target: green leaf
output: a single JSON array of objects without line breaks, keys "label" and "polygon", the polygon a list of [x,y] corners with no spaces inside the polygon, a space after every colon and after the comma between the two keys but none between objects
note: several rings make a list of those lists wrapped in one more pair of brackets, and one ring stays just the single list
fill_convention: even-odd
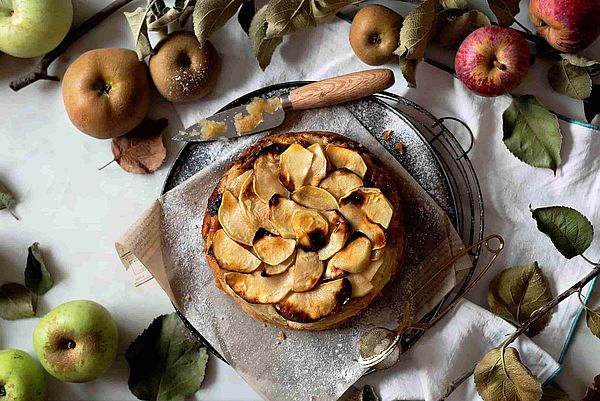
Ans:
[{"label": "green leaf", "polygon": [[562,142],[562,136],[557,117],[532,95],[523,95],[514,99],[510,105],[503,114],[503,141],[511,153],[519,159],[533,167],[548,168],[555,172],[561,161],[560,153]]},{"label": "green leaf", "polygon": [[568,207],[560,206],[551,206],[532,210],[532,216],[537,221],[537,229],[549,236],[552,242],[557,249],[565,258],[570,259],[584,253],[590,245],[593,239],[594,234],[593,227],[589,220],[582,214],[576,210]]},{"label": "green leaf", "polygon": [[39,249],[39,243],[36,242],[28,248],[28,254],[25,272],[25,286],[36,295],[42,295],[52,288],[54,282],[52,277],[48,271],[41,253]]},{"label": "green leaf", "polygon": [[197,1],[193,13],[193,22],[194,32],[199,41],[203,44],[213,34],[218,30],[235,14],[242,4],[244,0],[203,0]]},{"label": "green leaf", "polygon": [[587,122],[592,122],[596,115],[600,114],[600,85],[593,85],[590,97],[584,101],[584,110]]},{"label": "green leaf", "polygon": [[468,8],[468,4],[466,0],[440,0],[440,6],[444,9],[454,9],[465,10]]},{"label": "green leaf", "polygon": [[513,24],[515,19],[514,17],[519,13],[519,0],[488,0],[488,4],[490,8],[496,17],[498,21],[499,25],[505,26],[509,26]]},{"label": "green leaf", "polygon": [[587,325],[590,330],[596,337],[600,338],[600,308],[592,310],[586,308],[586,321]]},{"label": "green leaf", "polygon": [[408,59],[399,56],[399,65],[403,76],[407,83],[408,87],[412,88],[416,88],[416,67],[419,61],[418,60]]},{"label": "green leaf", "polygon": [[403,58],[419,60],[423,58],[430,39],[435,36],[435,29],[438,5],[438,0],[427,0],[409,13],[404,20],[400,33],[399,46],[393,53]]},{"label": "green leaf", "polygon": [[567,61],[571,64],[575,66],[582,67],[591,67],[596,65],[600,65],[600,62],[593,60],[581,55],[573,53],[561,53],[560,56],[562,59]]},{"label": "green leaf", "polygon": [[543,395],[540,401],[571,401],[571,400],[567,393],[555,383],[551,381],[551,383],[544,385],[542,389],[543,391]]},{"label": "green leaf", "polygon": [[269,39],[283,36],[287,34],[307,28],[316,24],[312,11],[310,0],[272,0],[267,4],[266,17],[267,25],[266,36]]},{"label": "green leaf", "polygon": [[578,100],[582,100],[586,99],[591,95],[592,87],[592,80],[586,68],[570,64],[568,60],[561,60],[554,63],[548,71],[547,78],[552,88],[557,92]]},{"label": "green leaf", "polygon": [[148,56],[152,54],[152,48],[148,36],[148,29],[146,17],[147,13],[146,9],[139,7],[132,12],[123,12],[127,20],[133,35],[137,54],[140,61],[144,60]]},{"label": "green leaf", "polygon": [[127,350],[125,356],[130,368],[130,374],[128,384],[131,391],[136,397],[142,400],[165,401],[182,401],[187,399],[197,392],[203,382],[208,355],[205,348],[197,341],[185,327],[175,312],[171,314],[158,316],[143,333],[133,341]]},{"label": "green leaf", "polygon": [[251,22],[249,30],[249,37],[251,46],[258,61],[260,67],[264,70],[270,63],[273,54],[275,50],[281,43],[283,39],[280,37],[270,39],[266,39],[267,23],[266,19],[267,5],[258,10]]},{"label": "green leaf", "polygon": [[478,363],[475,368],[474,375],[474,379],[478,393],[484,401],[539,401],[542,395],[541,383],[534,377],[529,369],[521,362],[518,351],[514,348],[508,347],[503,354],[501,348],[495,348],[489,351]]},{"label": "green leaf", "polygon": [[360,398],[360,401],[381,401],[380,397],[378,396],[372,386],[368,385],[367,385],[363,387]]},{"label": "green leaf", "polygon": [[16,200],[14,196],[2,182],[0,182],[0,210],[7,209],[14,218],[18,220],[18,218],[12,209],[13,209],[16,203]]},{"label": "green leaf", "polygon": [[[537,310],[552,300],[553,296],[546,278],[536,262],[531,265],[508,268],[500,272],[492,281],[488,290],[487,299],[492,312],[516,325],[522,324]],[[533,337],[543,330],[549,322],[551,315],[548,313],[531,325],[528,332],[529,337]]]},{"label": "green leaf", "polygon": [[582,401],[600,401],[600,375],[597,375],[594,379],[593,383],[587,388],[585,395]]},{"label": "green leaf", "polygon": [[6,283],[0,287],[0,318],[7,320],[15,320],[35,316],[37,300],[36,296],[23,285],[16,283]]},{"label": "green leaf", "polygon": [[356,4],[364,0],[310,0],[312,14],[316,20],[324,19],[329,17],[333,15],[343,8],[349,5]]},{"label": "green leaf", "polygon": [[489,19],[485,14],[478,10],[471,10],[459,16],[447,15],[445,24],[443,24],[436,37],[436,41],[443,46],[449,47],[459,45],[473,31],[481,27],[492,25]]}]

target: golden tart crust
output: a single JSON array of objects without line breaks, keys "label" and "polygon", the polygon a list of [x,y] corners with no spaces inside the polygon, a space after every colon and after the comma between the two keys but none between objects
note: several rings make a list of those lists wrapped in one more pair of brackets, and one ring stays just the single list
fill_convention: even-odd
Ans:
[{"label": "golden tart crust", "polygon": [[[296,330],[324,330],[336,327],[360,313],[380,295],[385,285],[392,281],[403,264],[406,242],[402,206],[396,183],[383,164],[363,146],[338,134],[326,132],[297,132],[269,135],[242,153],[222,177],[209,199],[202,226],[205,253],[208,264],[214,273],[216,286],[235,299],[245,312],[261,321]],[[314,155],[312,164],[306,164],[310,158],[305,150],[311,151]],[[279,180],[274,180],[275,166],[279,166]],[[357,263],[348,263],[349,255],[356,259]],[[261,183],[258,191],[250,184]],[[319,189],[320,182],[328,193]],[[359,209],[368,203],[370,208]]]}]

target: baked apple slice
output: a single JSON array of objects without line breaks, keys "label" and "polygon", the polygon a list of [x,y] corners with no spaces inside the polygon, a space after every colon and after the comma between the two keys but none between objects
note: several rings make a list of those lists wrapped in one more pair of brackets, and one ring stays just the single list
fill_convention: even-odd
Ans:
[{"label": "baked apple slice", "polygon": [[318,187],[307,185],[309,186],[303,186],[292,193],[291,198],[293,200],[297,203],[308,208],[319,210],[334,210],[338,208],[338,203],[335,197],[330,193],[324,189]]},{"label": "baked apple slice", "polygon": [[382,226],[387,229],[389,226],[393,213],[393,208],[391,204],[384,194],[377,188],[363,188],[365,187],[355,189],[340,200],[340,204],[352,204],[355,206],[360,208],[366,215],[369,220]]},{"label": "baked apple slice", "polygon": [[259,156],[254,163],[253,169],[255,178],[253,182],[253,187],[255,192],[260,199],[267,204],[273,195],[278,194],[285,197],[289,196],[289,193],[279,180],[279,156],[273,152],[268,152]]},{"label": "baked apple slice", "polygon": [[292,226],[292,219],[293,213],[297,210],[305,209],[293,201],[275,193],[269,202],[269,220],[283,238],[296,238],[296,236]]},{"label": "baked apple slice", "polygon": [[226,270],[244,273],[249,273],[257,270],[261,264],[261,260],[235,241],[228,237],[224,230],[220,229],[214,234],[212,245],[212,251],[220,267]]},{"label": "baked apple slice", "polygon": [[298,144],[292,144],[281,154],[279,164],[279,177],[281,182],[288,190],[292,191],[303,186],[312,164],[313,157],[314,157],[313,153]]},{"label": "baked apple slice", "polygon": [[331,145],[327,145],[326,150],[326,154],[329,161],[335,168],[345,168],[355,173],[362,178],[364,177],[367,171],[367,167],[361,155],[356,151],[342,147]]},{"label": "baked apple slice", "polygon": [[324,264],[318,257],[317,253],[313,252],[307,252],[299,248],[297,251],[295,263],[291,266],[290,271],[292,279],[292,291],[299,292],[309,291],[316,286],[323,274],[324,270]]},{"label": "baked apple slice", "polygon": [[369,281],[372,281],[374,277],[377,273],[383,264],[384,260],[385,259],[381,258],[375,261],[371,261],[367,268],[362,271],[361,274],[366,279]]},{"label": "baked apple slice", "polygon": [[320,182],[319,186],[333,195],[336,199],[340,199],[352,191],[352,190],[363,186],[363,180],[355,173],[345,168],[341,168],[332,172],[328,175]]},{"label": "baked apple slice", "polygon": [[347,276],[349,273],[341,269],[336,268],[332,263],[327,263],[325,270],[324,276],[324,280],[333,280],[341,278]]},{"label": "baked apple slice", "polygon": [[307,148],[314,156],[308,173],[305,182],[308,185],[314,186],[318,186],[322,179],[326,176],[327,172],[327,160],[324,149],[322,145],[318,143],[314,143]]},{"label": "baked apple slice", "polygon": [[264,276],[257,272],[250,274],[237,273],[234,272],[230,273],[225,273],[224,277],[226,283],[236,294],[249,303],[270,304],[276,303],[282,300],[291,291],[292,283],[290,273],[286,273],[272,276]]},{"label": "baked apple slice", "polygon": [[292,228],[295,234],[295,238],[300,246],[306,249],[316,251],[322,248],[326,245],[329,225],[326,219],[317,211],[310,209],[302,209],[293,211],[291,222]]},{"label": "baked apple slice", "polygon": [[287,271],[289,267],[293,265],[295,261],[296,257],[295,251],[290,257],[283,262],[276,265],[263,264],[264,269],[261,273],[265,276],[269,276],[281,274]]},{"label": "baked apple slice", "polygon": [[329,236],[326,245],[318,251],[319,259],[326,260],[330,258],[345,246],[346,242],[350,236],[352,230],[349,224],[338,211],[327,211],[323,212],[329,223]]},{"label": "baked apple slice", "polygon": [[339,311],[350,299],[352,290],[350,282],[345,278],[324,283],[315,289],[311,291],[299,293],[292,293],[284,299],[275,305],[276,311],[287,320],[303,323],[307,323],[314,322]]},{"label": "baked apple slice", "polygon": [[382,227],[375,223],[371,222],[360,208],[350,203],[340,204],[339,212],[342,214],[345,219],[349,221],[355,231],[359,231],[368,237],[371,242],[373,250],[381,249],[385,247],[387,243],[386,234]]},{"label": "baked apple slice", "polygon": [[351,297],[354,298],[362,297],[368,294],[372,291],[374,287],[369,280],[368,280],[361,274],[351,274],[346,277],[350,281],[352,288],[352,293]]},{"label": "baked apple slice", "polygon": [[239,197],[239,196],[242,186],[245,182],[248,177],[252,174],[252,170],[247,170],[235,178],[231,179],[232,180],[228,182],[227,186],[227,190],[229,190],[235,197]]},{"label": "baked apple slice", "polygon": [[334,255],[328,262],[332,267],[346,271],[350,273],[359,273],[366,269],[370,262],[370,256],[372,248],[370,240],[364,236],[360,236],[352,241],[341,250]]},{"label": "baked apple slice", "polygon": [[296,241],[293,239],[287,239],[280,236],[274,235],[263,229],[259,229],[254,237],[253,246],[255,252],[260,259],[261,260],[269,265],[277,265],[287,260],[294,252],[296,245]]},{"label": "baked apple slice", "polygon": [[222,200],[218,212],[218,220],[224,230],[230,238],[242,244],[251,246],[255,233],[258,228],[255,224],[246,217],[242,210],[237,198],[229,191],[225,191],[222,196]]},{"label": "baked apple slice", "polygon": [[254,175],[250,174],[241,187],[238,199],[240,205],[246,217],[256,226],[264,229],[274,234],[278,235],[279,233],[270,221],[269,218],[269,209],[268,204],[262,201],[255,192],[253,187]]}]

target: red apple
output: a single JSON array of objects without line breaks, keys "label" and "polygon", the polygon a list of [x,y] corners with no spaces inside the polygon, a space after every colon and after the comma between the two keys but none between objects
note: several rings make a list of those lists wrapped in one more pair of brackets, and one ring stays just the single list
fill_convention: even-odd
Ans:
[{"label": "red apple", "polygon": [[527,42],[515,31],[509,28],[497,26],[487,26],[478,29],[471,33],[462,43],[458,50],[455,60],[455,70],[460,80],[472,91],[483,96],[497,96],[507,92],[518,86],[527,74],[530,62],[529,48]]},{"label": "red apple", "polygon": [[554,48],[563,52],[576,52],[590,45],[600,34],[600,0],[530,0],[530,17],[540,35]]}]

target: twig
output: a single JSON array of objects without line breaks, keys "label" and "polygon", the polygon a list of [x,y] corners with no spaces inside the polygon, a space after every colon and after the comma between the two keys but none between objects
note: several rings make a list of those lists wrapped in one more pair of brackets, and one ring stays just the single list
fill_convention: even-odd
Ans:
[{"label": "twig", "polygon": [[44,80],[59,81],[59,78],[48,74],[48,67],[53,61],[66,51],[69,46],[120,8],[132,2],[134,0],[116,0],[85,21],[75,29],[69,32],[60,44],[53,50],[43,56],[31,72],[14,80],[10,84],[10,88],[15,91],[19,90],[39,80]]},{"label": "twig", "polygon": [[446,391],[443,396],[438,400],[441,401],[446,401],[449,396],[464,382],[470,377],[474,374],[474,369],[476,368],[474,368],[467,372],[462,376],[456,380],[450,383]]},{"label": "twig", "polygon": [[107,163],[98,168],[98,171],[101,171],[102,170],[114,162],[118,160],[115,158],[113,159]]}]

